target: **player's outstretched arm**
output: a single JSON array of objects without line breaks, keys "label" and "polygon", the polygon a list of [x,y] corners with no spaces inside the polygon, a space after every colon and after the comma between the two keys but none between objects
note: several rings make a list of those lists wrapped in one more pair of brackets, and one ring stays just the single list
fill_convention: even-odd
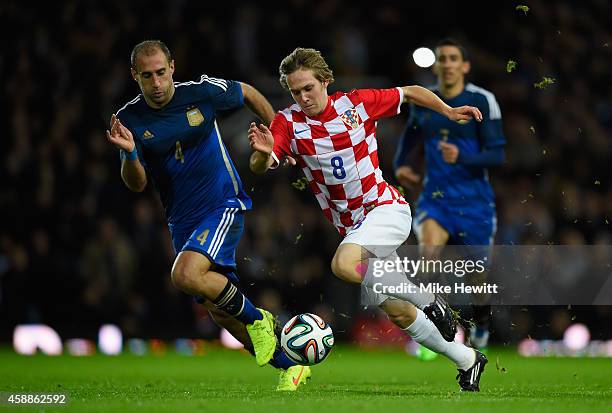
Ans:
[{"label": "player's outstretched arm", "polygon": [[245,83],[240,82],[246,106],[267,125],[270,125],[275,115],[275,113],[269,101],[255,88]]},{"label": "player's outstretched arm", "polygon": [[253,121],[250,125],[248,133],[249,141],[251,147],[254,151],[250,159],[250,169],[257,174],[263,174],[271,167],[274,161],[271,155],[274,145],[274,138],[271,131],[264,124],[256,125]]},{"label": "player's outstretched arm", "polygon": [[451,120],[459,122],[467,121],[473,118],[480,122],[482,119],[482,114],[478,108],[470,106],[464,106],[453,108],[449,106],[435,94],[429,90],[420,86],[406,86],[402,87],[404,95],[403,103],[411,101],[420,106],[426,107],[444,115]]},{"label": "player's outstretched arm", "polygon": [[111,118],[110,129],[106,131],[107,140],[127,155],[122,157],[121,176],[126,186],[131,190],[135,192],[142,192],[146,186],[147,180],[146,173],[137,156],[133,136],[129,129],[122,125],[119,119],[113,114]]}]

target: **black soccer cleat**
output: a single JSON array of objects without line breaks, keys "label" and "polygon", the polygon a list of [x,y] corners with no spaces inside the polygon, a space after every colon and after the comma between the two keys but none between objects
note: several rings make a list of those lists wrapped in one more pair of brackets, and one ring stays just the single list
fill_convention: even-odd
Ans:
[{"label": "black soccer cleat", "polygon": [[457,324],[452,310],[446,301],[439,295],[435,295],[434,301],[422,310],[438,329],[444,339],[449,342],[453,342],[457,331]]},{"label": "black soccer cleat", "polygon": [[459,374],[455,377],[458,381],[462,391],[478,392],[480,391],[479,384],[480,378],[482,373],[484,372],[485,366],[488,362],[488,360],[484,354],[477,350],[474,350],[476,358],[474,364],[468,370],[464,370],[458,369]]}]

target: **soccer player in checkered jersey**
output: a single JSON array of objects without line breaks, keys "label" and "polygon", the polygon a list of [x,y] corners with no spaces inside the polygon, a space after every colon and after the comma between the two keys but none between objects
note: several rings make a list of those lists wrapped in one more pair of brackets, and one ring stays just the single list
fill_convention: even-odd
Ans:
[{"label": "soccer player in checkered jersey", "polygon": [[[489,182],[487,168],[501,165],[505,158],[504,147],[506,140],[503,132],[501,111],[494,94],[464,80],[470,70],[470,61],[466,49],[457,41],[449,38],[441,40],[436,46],[436,62],[433,69],[439,81],[430,89],[447,103],[453,105],[472,105],[479,108],[484,116],[483,122],[454,123],[426,108],[413,107],[396,152],[394,166],[396,178],[401,185],[407,188],[419,183],[420,178],[406,162],[407,156],[420,140],[425,142],[426,172],[426,183],[419,197],[413,224],[423,253],[428,258],[436,258],[445,244],[469,246],[469,255],[489,256],[496,229],[496,214],[493,190]],[[470,344],[479,349],[487,348],[491,310],[490,305],[473,305],[473,316],[475,325],[470,328]],[[473,302],[480,304],[486,304],[486,296],[474,295]]]},{"label": "soccer player in checkered jersey", "polygon": [[216,123],[216,111],[248,106],[262,121],[270,122],[275,114],[271,105],[254,87],[240,82],[203,76],[198,81],[175,83],[173,77],[175,65],[167,46],[159,40],[147,40],[135,46],[131,55],[131,73],[142,93],[126,104],[112,117],[110,130],[106,132],[108,141],[121,150],[121,177],[129,189],[136,192],[144,190],[148,178],[154,182],[164,206],[176,255],[171,274],[174,285],[185,293],[192,295],[207,308],[215,322],[229,331],[252,353],[260,366],[270,364],[280,370],[278,390],[294,390],[311,375],[308,366],[297,366],[281,350],[274,332],[274,318],[269,312],[255,307],[237,287],[239,280],[236,273],[235,250],[243,231],[245,212],[251,208],[251,200],[242,188],[242,183],[224,144]]},{"label": "soccer player in checkered jersey", "polygon": [[[253,173],[262,173],[279,165],[280,158],[291,157],[295,159],[309,181],[309,185],[327,218],[337,229],[343,238],[332,260],[331,269],[336,276],[348,282],[362,284],[367,282],[368,277],[363,277],[362,257],[392,257],[396,250],[409,236],[411,225],[411,214],[409,206],[398,191],[385,181],[380,170],[377,151],[376,122],[380,119],[398,114],[402,103],[410,102],[430,108],[454,121],[462,121],[474,118],[480,122],[481,114],[477,108],[466,106],[451,108],[430,91],[418,86],[407,86],[388,89],[362,89],[328,95],[327,86],[334,81],[332,72],[320,53],[313,49],[297,48],[282,61],[279,68],[281,85],[291,93],[295,104],[276,114],[270,128],[252,123],[248,134],[251,146],[254,150],[250,163]],[[447,356],[457,365],[461,390],[478,392],[480,376],[487,361],[483,354],[453,340],[457,328],[449,307],[441,297],[428,293],[418,293],[389,296],[375,293],[375,302],[393,322],[406,331],[415,341],[436,352]]]}]

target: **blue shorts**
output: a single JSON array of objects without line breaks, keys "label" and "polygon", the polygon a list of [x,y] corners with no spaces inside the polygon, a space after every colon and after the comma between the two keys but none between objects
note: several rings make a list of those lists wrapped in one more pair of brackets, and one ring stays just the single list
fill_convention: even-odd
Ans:
[{"label": "blue shorts", "polygon": [[416,233],[425,219],[433,219],[449,233],[449,245],[489,246],[493,244],[496,228],[496,211],[494,203],[480,202],[459,202],[444,200],[439,202],[426,199],[419,199],[413,224]]},{"label": "blue shorts", "polygon": [[233,282],[237,282],[235,253],[237,245],[242,235],[244,227],[244,211],[237,208],[220,208],[202,219],[198,225],[191,232],[172,233],[173,246],[177,254],[182,251],[193,251],[201,253],[211,261],[212,265],[211,269],[225,275]]}]

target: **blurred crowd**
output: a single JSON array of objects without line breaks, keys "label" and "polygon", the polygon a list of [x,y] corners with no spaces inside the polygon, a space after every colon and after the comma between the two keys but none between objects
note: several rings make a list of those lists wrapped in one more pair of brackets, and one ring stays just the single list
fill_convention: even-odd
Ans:
[{"label": "blurred crowd", "polygon": [[[171,286],[170,271],[174,256],[158,196],[151,186],[142,194],[133,194],[120,182],[118,153],[104,138],[110,115],[139,92],[129,73],[129,55],[134,44],[151,37],[164,40],[176,58],[176,81],[192,80],[203,74],[248,82],[264,93],[279,110],[291,99],[277,82],[278,64],[295,46],[316,47],[327,57],[338,81],[329,90],[436,83],[432,73],[413,64],[411,53],[418,46],[433,47],[439,38],[451,36],[464,43],[472,58],[470,81],[495,93],[503,113],[507,160],[503,167],[490,171],[498,206],[497,244],[611,244],[612,196],[610,164],[612,160],[612,108],[611,35],[607,19],[612,13],[612,4],[605,0],[544,2],[529,0],[529,11],[516,10],[514,1],[498,4],[429,2],[425,5],[382,0],[371,6],[347,1],[223,2],[223,8],[186,0],[162,3],[73,1],[29,5],[15,0],[0,3],[6,41],[0,57],[2,116],[0,210],[4,219],[0,231],[0,341],[9,340],[14,324],[40,322],[54,326],[64,337],[91,336],[106,321],[120,325],[126,335],[137,337],[215,336],[216,328],[192,299]],[[279,170],[264,177],[253,176],[248,169],[249,150],[245,131],[252,117],[247,110],[220,114],[220,129],[254,204],[237,255],[243,290],[257,303],[280,315],[281,322],[296,312],[314,312],[331,321],[340,337],[368,341],[362,323],[380,323],[379,333],[391,327],[374,311],[362,311],[358,289],[334,279],[328,264],[340,239],[332,226],[324,219],[313,196],[298,185],[301,174],[296,168]],[[525,336],[559,338],[569,323],[581,320],[606,338],[611,338],[612,310],[601,306],[574,308],[495,308],[494,340],[509,342]],[[382,172],[392,181],[391,160],[408,111],[406,106],[399,117],[379,122],[379,135]],[[509,59],[517,62],[514,71],[506,70]],[[407,199],[414,201],[418,193],[407,192]],[[549,85],[540,84],[545,76],[552,79]]]}]

